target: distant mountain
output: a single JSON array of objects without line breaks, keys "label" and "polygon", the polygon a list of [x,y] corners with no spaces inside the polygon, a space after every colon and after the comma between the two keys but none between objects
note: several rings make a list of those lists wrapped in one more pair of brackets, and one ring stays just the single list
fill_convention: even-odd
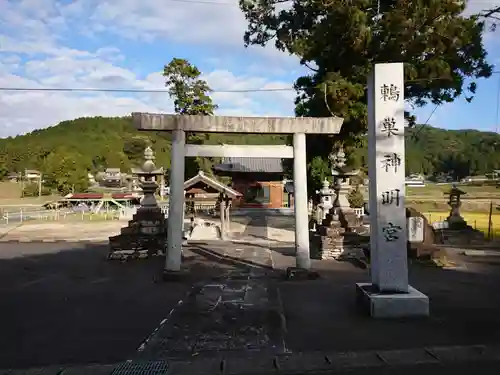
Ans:
[{"label": "distant mountain", "polygon": [[[169,132],[140,132],[134,128],[130,117],[91,117],[62,122],[55,126],[44,129],[34,131],[25,135],[0,139],[0,175],[9,172],[21,171],[26,168],[43,170],[48,168],[47,160],[54,159],[63,159],[69,157],[76,162],[75,168],[96,172],[108,167],[120,168],[125,171],[138,164],[142,163],[144,150],[147,145],[151,145],[155,153],[157,165],[169,168],[171,143]],[[196,135],[194,142],[201,142],[209,144],[225,143],[230,144],[240,143],[251,144],[284,144],[286,139],[282,136],[256,134],[243,136],[236,134],[208,134],[206,135]],[[211,160],[207,158],[189,158],[186,163],[188,167],[188,174],[196,174],[199,168],[207,171],[211,171]]]},{"label": "distant mountain", "polygon": [[[58,125],[20,136],[0,139],[0,176],[13,172],[29,169],[49,170],[58,175],[64,174],[64,169],[95,172],[107,167],[119,167],[124,171],[142,162],[144,148],[149,144],[154,148],[157,165],[170,168],[170,132],[139,132],[133,126],[130,117],[91,117],[62,122]],[[470,175],[483,175],[495,169],[500,169],[500,137],[497,133],[472,130],[446,130],[427,126],[407,130],[406,155],[407,174],[418,173],[428,176],[451,173],[458,179]],[[214,144],[224,143],[231,144],[286,144],[286,136],[251,134],[243,136],[236,134],[197,134],[192,141],[201,143]],[[207,158],[191,158],[187,160],[188,176],[196,174],[199,169],[210,171],[213,164],[219,160]],[[363,146],[353,151],[350,160],[359,167],[367,166],[366,139]],[[53,170],[58,163],[62,165],[56,167],[62,170]]]},{"label": "distant mountain", "polygon": [[[493,132],[484,132],[476,130],[449,130],[419,125],[414,128],[406,130],[406,174],[422,174],[428,177],[446,175],[450,175],[454,180],[473,175],[483,175],[491,172],[496,169],[500,169],[500,135]],[[355,150],[351,158],[356,166],[366,169],[367,161],[367,142],[364,138],[363,146]]]}]

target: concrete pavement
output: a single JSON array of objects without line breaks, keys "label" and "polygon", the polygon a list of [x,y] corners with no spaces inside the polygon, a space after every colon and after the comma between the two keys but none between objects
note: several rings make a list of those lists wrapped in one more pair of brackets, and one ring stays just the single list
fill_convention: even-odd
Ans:
[{"label": "concrete pavement", "polygon": [[[500,337],[500,297],[497,292],[500,281],[497,264],[486,257],[462,258],[467,267],[456,270],[443,270],[416,265],[410,267],[410,282],[431,297],[431,315],[430,319],[379,321],[360,315],[354,306],[354,283],[368,279],[367,271],[350,264],[333,261],[313,261],[313,266],[323,277],[315,281],[286,281],[282,279],[284,269],[294,264],[293,249],[286,244],[263,243],[200,243],[186,248],[184,265],[190,276],[183,282],[173,284],[152,282],[163,266],[161,258],[127,263],[104,262],[107,245],[59,244],[1,244],[0,259],[0,333],[0,368],[22,368],[48,366],[46,374],[58,367],[57,373],[111,373],[117,363],[132,359],[131,364],[170,358],[168,374],[192,374],[213,372],[219,374],[249,374],[323,372],[384,374],[415,373],[423,370],[444,373],[474,363],[475,374],[487,373],[498,364]],[[87,363],[115,364],[107,367],[78,367]],[[248,233],[256,238],[260,233]]]}]

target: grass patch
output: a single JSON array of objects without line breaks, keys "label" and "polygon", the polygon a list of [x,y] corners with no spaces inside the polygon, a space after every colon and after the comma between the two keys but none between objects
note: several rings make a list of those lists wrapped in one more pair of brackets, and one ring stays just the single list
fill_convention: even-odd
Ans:
[{"label": "grass patch", "polygon": [[63,198],[58,195],[45,196],[39,197],[21,197],[22,189],[22,185],[23,184],[9,181],[0,181],[0,206],[16,206],[21,207],[24,205],[42,205],[47,202],[57,200]]},{"label": "grass patch", "polygon": [[0,199],[20,199],[22,190],[21,188],[21,184],[15,182],[7,181],[0,181]]},{"label": "grass patch", "polygon": [[[428,198],[435,197],[435,198],[448,199],[446,194],[451,189],[452,185],[450,184],[445,184],[441,185],[429,183],[422,187],[408,186],[406,188],[406,193],[408,197],[417,197]],[[474,185],[460,184],[457,188],[467,193],[463,199],[481,197],[485,199],[498,197],[500,199],[500,189],[495,186],[488,185],[478,186]]]}]

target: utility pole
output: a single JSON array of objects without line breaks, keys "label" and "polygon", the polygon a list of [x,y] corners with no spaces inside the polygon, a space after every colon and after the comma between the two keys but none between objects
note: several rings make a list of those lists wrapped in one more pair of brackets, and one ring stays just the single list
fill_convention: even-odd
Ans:
[{"label": "utility pole", "polygon": [[39,182],[38,186],[39,194],[39,198],[41,198],[42,194],[42,174],[41,171],[39,175],[39,179],[38,183]]},{"label": "utility pole", "polygon": [[492,221],[493,205],[493,201],[490,201],[489,215],[488,218],[488,232],[487,236],[489,242],[490,241],[492,240]]},{"label": "utility pole", "polygon": [[24,180],[25,172],[21,171],[20,173],[21,183],[21,198],[24,198]]}]

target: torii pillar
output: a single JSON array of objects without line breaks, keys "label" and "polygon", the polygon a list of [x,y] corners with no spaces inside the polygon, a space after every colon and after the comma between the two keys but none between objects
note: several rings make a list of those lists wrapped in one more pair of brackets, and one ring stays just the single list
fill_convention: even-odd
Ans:
[{"label": "torii pillar", "polygon": [[[296,266],[301,269],[310,269],[310,257],[308,219],[307,171],[306,160],[306,134],[339,134],[344,119],[338,117],[318,118],[309,118],[303,117],[291,118],[203,116],[137,113],[132,113],[133,121],[137,130],[152,131],[169,131],[173,132],[171,165],[167,253],[165,268],[165,273],[171,275],[177,273],[181,270],[181,257],[183,222],[184,190],[184,157],[249,157],[294,158],[294,186],[295,200],[294,204],[295,218]],[[275,145],[260,145],[256,146],[248,145],[185,145],[185,132],[218,133],[293,134],[293,146]]]}]

